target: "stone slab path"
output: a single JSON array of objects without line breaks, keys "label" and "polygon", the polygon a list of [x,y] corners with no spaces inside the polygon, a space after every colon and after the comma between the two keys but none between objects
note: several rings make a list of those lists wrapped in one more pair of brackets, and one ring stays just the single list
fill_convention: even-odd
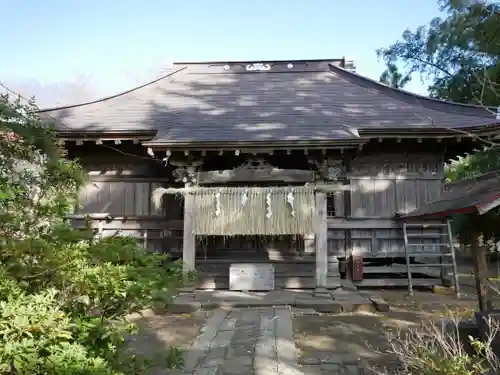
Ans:
[{"label": "stone slab path", "polygon": [[291,312],[289,307],[258,307],[260,308],[217,309],[202,329],[199,335],[193,344],[185,354],[185,368],[178,374],[211,375],[320,375],[326,374],[337,375],[363,375],[360,369],[328,363],[302,367],[298,361],[298,354],[294,341]]}]

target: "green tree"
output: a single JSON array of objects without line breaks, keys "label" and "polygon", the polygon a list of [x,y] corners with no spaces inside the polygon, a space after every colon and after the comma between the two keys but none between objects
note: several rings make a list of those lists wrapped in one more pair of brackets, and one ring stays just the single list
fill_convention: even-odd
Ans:
[{"label": "green tree", "polygon": [[[379,49],[376,53],[386,62],[388,73],[397,64],[405,67],[400,77],[407,77],[416,72],[430,80],[429,92],[431,97],[439,99],[484,106],[495,112],[500,104],[500,3],[469,0],[438,0],[444,16],[435,18],[426,26],[422,26],[413,31],[408,29],[403,32],[402,39],[388,47]],[[446,178],[452,180],[466,178],[500,168],[500,147],[487,147],[446,166]]]},{"label": "green tree", "polygon": [[[428,25],[419,27],[415,30],[405,30],[401,39],[388,47],[379,49],[377,55],[386,62],[388,70],[395,65],[404,67],[402,76],[407,77],[416,72],[430,81],[429,92],[433,98],[483,106],[495,112],[500,104],[500,3],[471,0],[438,0],[443,16],[432,19]],[[482,149],[448,164],[445,169],[446,178],[451,181],[471,177],[500,168],[500,146],[489,143]],[[463,219],[460,223],[467,223]]]},{"label": "green tree", "polygon": [[380,76],[379,81],[391,87],[398,89],[402,89],[407,84],[411,81],[411,74],[402,74],[395,63],[389,62],[386,69]]},{"label": "green tree", "polygon": [[132,238],[116,236],[97,240],[89,230],[79,230],[72,228],[67,217],[75,205],[79,189],[85,181],[83,171],[78,162],[66,159],[53,132],[37,118],[34,103],[11,102],[8,96],[0,96],[0,374],[32,374],[36,375],[99,374],[140,374],[146,361],[125,354],[124,337],[135,330],[125,319],[129,314],[157,304],[165,304],[183,280],[182,269],[178,263],[165,264],[166,256],[144,251]]},{"label": "green tree", "polygon": [[417,72],[432,80],[429,91],[431,97],[463,103],[473,103],[486,106],[498,106],[500,101],[499,91],[500,75],[500,3],[469,0],[438,0],[445,17],[436,17],[426,26],[422,26],[413,31],[408,29],[403,32],[402,39],[387,48],[381,48],[376,53],[387,63],[388,68],[398,63],[405,67],[404,77]]},{"label": "green tree", "polygon": [[[480,105],[496,113],[500,103],[500,1],[458,0],[438,0],[443,16],[434,18],[428,25],[419,27],[415,30],[405,30],[400,40],[388,47],[378,50],[378,55],[389,65],[400,64],[405,67],[404,75],[408,76],[416,72],[430,80],[429,93],[434,98],[462,103]],[[476,176],[500,168],[500,144],[488,142],[483,149],[459,159],[446,166],[445,171],[447,179],[452,181]],[[467,215],[458,215],[454,219],[454,227],[462,243],[471,245],[474,252],[479,252],[479,237],[500,239],[500,221],[499,210],[493,210],[482,216],[473,218]],[[484,276],[476,272],[476,282],[480,308],[484,309],[486,299],[483,293]]]}]

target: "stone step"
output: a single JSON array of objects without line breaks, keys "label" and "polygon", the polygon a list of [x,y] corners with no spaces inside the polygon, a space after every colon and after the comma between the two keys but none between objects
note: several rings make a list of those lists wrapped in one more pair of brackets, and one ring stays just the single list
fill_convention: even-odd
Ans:
[{"label": "stone step", "polygon": [[[316,286],[316,282],[315,277],[291,277],[288,276],[284,277],[275,277],[275,289],[314,289]],[[229,277],[222,277],[209,277],[199,278],[195,288],[199,289],[229,289]],[[337,277],[329,277],[327,288],[341,288],[341,280]]]}]

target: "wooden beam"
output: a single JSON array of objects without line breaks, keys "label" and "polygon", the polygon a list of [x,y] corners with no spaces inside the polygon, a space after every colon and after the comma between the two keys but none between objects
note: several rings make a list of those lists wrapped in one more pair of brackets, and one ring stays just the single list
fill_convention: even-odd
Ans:
[{"label": "wooden beam", "polygon": [[97,173],[88,172],[88,181],[91,182],[141,182],[145,183],[156,182],[160,182],[160,183],[173,181],[171,178],[157,177],[150,177],[146,176],[140,177],[131,173],[130,174],[126,173],[121,174],[118,170],[117,172],[112,174],[102,175],[96,172]]},{"label": "wooden beam", "polygon": [[488,272],[486,256],[485,250],[484,246],[478,246],[476,238],[478,237],[473,235],[474,240],[472,244],[472,251],[474,258],[474,274],[475,278],[476,290],[478,301],[478,307],[480,312],[486,312],[488,308],[488,289],[487,280]]},{"label": "wooden beam", "polygon": [[282,169],[247,169],[243,168],[242,169],[215,171],[209,171],[199,172],[197,176],[197,180],[199,184],[207,185],[210,184],[223,184],[233,182],[275,181],[282,182],[299,183],[310,182],[314,181],[315,175],[315,171]]},{"label": "wooden beam", "polygon": [[[194,196],[190,194],[186,194],[184,198],[184,209],[183,242],[183,271],[185,272],[194,271],[195,267],[196,247],[196,238],[193,230],[194,228],[193,223],[194,215],[196,214],[195,209]],[[185,187],[189,187],[188,185]]]},{"label": "wooden beam", "polygon": [[[343,192],[343,200],[344,206],[343,215],[346,217],[350,217],[352,214],[351,189],[351,182],[347,178],[344,182],[349,189]],[[351,230],[344,230],[344,252],[345,256],[349,256],[352,252],[352,245]],[[343,159],[343,163],[345,168],[345,172],[348,174],[352,172],[352,155],[349,153],[344,155]],[[330,228],[328,221],[327,223],[327,227]]]},{"label": "wooden beam", "polygon": [[393,219],[389,218],[372,219],[354,218],[335,218],[331,217],[327,219],[327,224],[328,228],[333,230],[350,229],[395,229],[402,228],[402,225]]},{"label": "wooden beam", "polygon": [[[384,278],[382,279],[364,279],[358,282],[352,282],[357,287],[377,287],[384,288],[392,286],[397,287],[402,287],[408,285],[408,278],[396,279],[392,279]],[[441,284],[440,279],[436,278],[413,278],[411,283],[415,286],[428,286],[428,287]]]},{"label": "wooden beam", "polygon": [[326,210],[326,194],[321,192],[316,192],[316,226],[315,233],[316,255],[316,288],[326,288],[328,280],[328,256]]},{"label": "wooden beam", "polygon": [[371,176],[367,176],[367,172],[356,172],[354,173],[347,173],[345,178],[352,180],[439,180],[444,178],[444,174],[441,172],[414,172],[402,173],[380,174],[375,174]]}]

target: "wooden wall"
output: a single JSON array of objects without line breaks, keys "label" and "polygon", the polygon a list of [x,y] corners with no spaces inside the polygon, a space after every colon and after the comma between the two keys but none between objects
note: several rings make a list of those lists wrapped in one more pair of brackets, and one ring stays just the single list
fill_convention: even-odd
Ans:
[{"label": "wooden wall", "polygon": [[163,182],[145,182],[141,180],[137,180],[118,177],[118,178],[110,178],[104,181],[90,181],[81,191],[79,200],[81,205],[76,210],[76,214],[99,213],[107,213],[114,216],[126,217],[151,216],[162,216],[162,210],[155,208],[151,201],[151,192],[155,189],[162,186]]},{"label": "wooden wall", "polygon": [[[443,188],[443,160],[440,154],[404,153],[367,154],[359,153],[351,160],[347,175],[347,179],[351,188],[348,198],[340,192],[336,193],[335,200],[336,212],[335,216],[329,215],[328,222],[328,246],[329,258],[332,262],[338,257],[347,257],[354,253],[369,257],[395,257],[404,256],[403,232],[400,224],[394,220],[394,214],[408,212],[423,204],[438,198]],[[431,245],[446,238],[433,229],[425,230],[425,245]],[[429,252],[436,251],[436,247],[422,246],[420,251]]]},{"label": "wooden wall", "polygon": [[[163,175],[166,171],[164,167],[156,163],[146,159],[112,155],[107,157],[90,156],[81,158],[81,162],[88,174],[89,183],[80,191],[79,205],[75,210],[73,217],[75,226],[83,226],[85,215],[90,215],[96,234],[104,237],[120,234],[138,239],[146,248],[156,251],[169,251],[171,247],[177,253],[182,249],[178,242],[174,240],[174,230],[179,227],[182,203],[173,196],[165,196],[163,208],[156,208],[151,201],[151,194],[157,188],[165,185],[167,180]],[[174,228],[170,231],[169,226],[173,222]]]},{"label": "wooden wall", "polygon": [[[329,199],[331,208],[328,220],[328,262],[329,276],[335,278],[338,273],[338,258],[349,257],[353,252],[368,257],[388,257],[404,255],[403,236],[400,225],[393,220],[395,212],[407,212],[439,196],[443,185],[443,167],[441,155],[436,154],[387,154],[358,152],[357,156],[352,159],[347,174],[347,180],[352,192],[332,192]],[[182,200],[173,196],[164,196],[164,210],[157,210],[151,203],[151,193],[154,189],[167,183],[165,167],[149,160],[116,156],[92,156],[81,159],[89,174],[90,183],[82,190],[80,199],[81,207],[75,211],[75,225],[82,225],[84,214],[109,214],[113,220],[94,219],[93,226],[104,236],[120,233],[138,238],[150,249],[182,254]],[[313,259],[309,263],[304,258],[304,264],[299,267],[302,273],[308,268],[314,269]],[[287,264],[283,271],[287,277],[297,276],[296,270],[289,272],[291,265]],[[314,274],[303,275],[313,284]],[[437,240],[430,238],[427,242],[431,244]],[[421,251],[433,251],[423,246]]]},{"label": "wooden wall", "polygon": [[381,154],[377,155],[364,155],[356,157],[352,162],[352,169],[348,176],[351,187],[351,216],[358,217],[392,218],[396,212],[406,213],[423,204],[438,198],[443,188],[443,162],[442,157],[431,154]]}]

